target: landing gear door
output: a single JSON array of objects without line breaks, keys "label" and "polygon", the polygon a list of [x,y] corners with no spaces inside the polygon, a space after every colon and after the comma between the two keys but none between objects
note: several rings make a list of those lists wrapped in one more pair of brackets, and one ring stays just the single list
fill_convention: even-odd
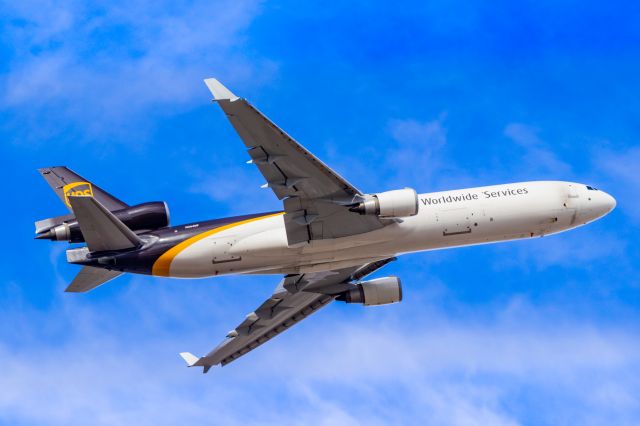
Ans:
[{"label": "landing gear door", "polygon": [[231,247],[235,244],[237,240],[235,236],[230,236],[228,237],[215,238],[211,240],[213,248],[212,253],[212,263],[214,264],[232,262],[241,260],[240,256],[231,252]]},{"label": "landing gear door", "polygon": [[442,227],[443,236],[450,236],[468,234],[472,232],[471,223],[471,211],[467,208],[460,208],[458,209],[454,209],[442,210],[438,212],[438,220]]}]

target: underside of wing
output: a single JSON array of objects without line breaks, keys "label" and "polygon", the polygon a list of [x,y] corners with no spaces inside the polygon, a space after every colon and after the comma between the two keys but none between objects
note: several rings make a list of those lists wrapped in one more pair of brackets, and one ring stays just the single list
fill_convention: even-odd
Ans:
[{"label": "underside of wing", "polygon": [[391,258],[361,266],[308,274],[286,275],[276,288],[273,294],[253,312],[246,316],[245,320],[229,333],[223,342],[205,356],[198,358],[186,352],[180,355],[187,361],[189,366],[203,366],[206,373],[213,365],[225,365],[235,360],[276,336],[331,302],[354,287],[353,281],[357,281],[395,259]]},{"label": "underside of wing", "polygon": [[286,229],[290,245],[311,240],[342,237],[372,231],[383,226],[382,222],[375,216],[362,216],[349,210],[348,206],[359,201],[362,193],[311,153],[245,100],[236,96],[215,79],[207,79],[205,82],[247,148],[251,163],[255,164],[266,180],[266,184],[284,204]]}]

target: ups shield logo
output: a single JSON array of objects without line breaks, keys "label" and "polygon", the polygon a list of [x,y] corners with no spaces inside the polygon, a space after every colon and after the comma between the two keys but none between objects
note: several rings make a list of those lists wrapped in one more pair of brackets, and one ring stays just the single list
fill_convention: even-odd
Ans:
[{"label": "ups shield logo", "polygon": [[63,187],[64,199],[67,206],[71,207],[68,196],[86,196],[93,197],[92,187],[89,182],[73,182],[75,183],[68,184]]}]

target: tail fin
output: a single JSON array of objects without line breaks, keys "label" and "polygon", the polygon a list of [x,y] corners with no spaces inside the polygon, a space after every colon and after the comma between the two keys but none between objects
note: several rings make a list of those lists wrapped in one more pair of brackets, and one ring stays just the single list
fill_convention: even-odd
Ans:
[{"label": "tail fin", "polygon": [[67,208],[71,211],[71,205],[69,201],[69,196],[78,195],[91,195],[110,211],[117,210],[128,207],[128,205],[72,171],[66,167],[61,166],[52,167],[37,169]]},{"label": "tail fin", "polygon": [[88,266],[84,266],[72,282],[65,290],[65,292],[87,292],[117,277],[124,273],[119,271],[113,271],[105,269]]},{"label": "tail fin", "polygon": [[89,196],[67,196],[88,248],[91,252],[112,251],[134,248],[142,245],[142,240],[103,205],[93,197]]}]

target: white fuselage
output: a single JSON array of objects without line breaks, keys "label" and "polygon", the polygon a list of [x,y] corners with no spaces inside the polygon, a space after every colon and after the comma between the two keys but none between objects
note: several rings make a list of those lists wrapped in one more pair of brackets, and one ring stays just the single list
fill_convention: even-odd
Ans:
[{"label": "white fuselage", "polygon": [[214,275],[246,273],[274,274],[315,272],[353,266],[406,253],[535,237],[561,232],[590,222],[606,214],[614,208],[615,200],[603,191],[589,189],[583,184],[555,181],[535,181],[420,194],[418,213],[414,216],[391,220],[387,226],[368,233],[335,239],[317,240],[289,247],[282,214],[272,215],[223,230],[189,244],[175,255],[170,262],[169,275],[175,277],[205,277]]}]

